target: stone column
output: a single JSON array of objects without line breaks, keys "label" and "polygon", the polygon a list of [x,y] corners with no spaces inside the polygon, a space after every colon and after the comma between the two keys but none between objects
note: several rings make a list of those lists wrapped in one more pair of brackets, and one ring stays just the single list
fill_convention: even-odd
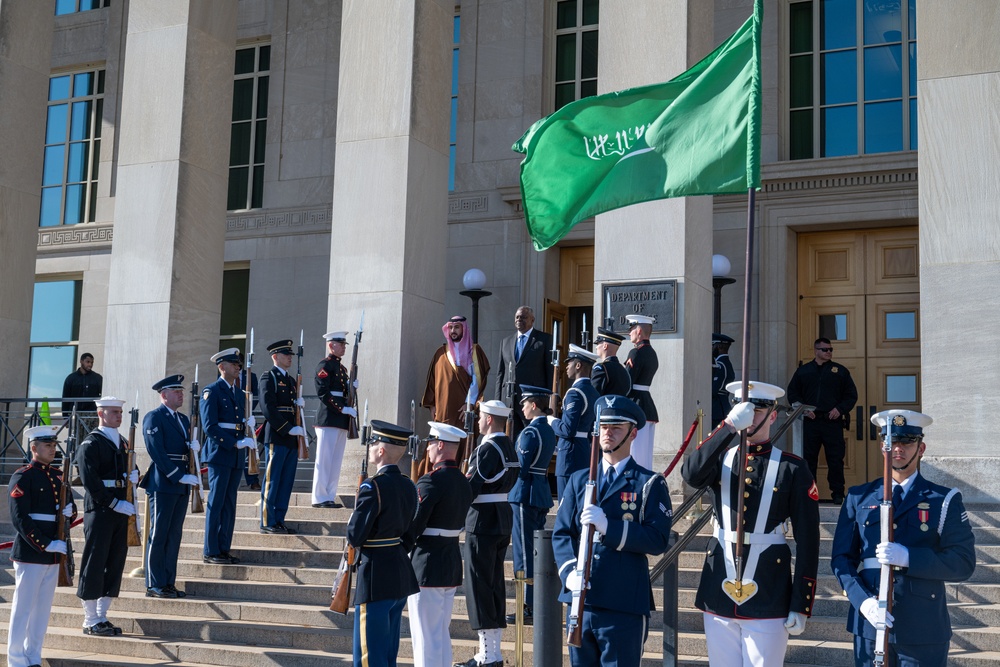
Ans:
[{"label": "stone column", "polygon": [[130,409],[138,389],[143,412],[158,404],[150,384],[170,373],[184,373],[190,381],[196,362],[201,364],[201,383],[217,375],[208,358],[217,351],[220,317],[231,109],[236,29],[237,0],[179,0],[169,3],[141,0],[129,4],[119,140],[116,207],[109,289],[104,391],[128,400]]},{"label": "stone column", "polygon": [[[453,2],[444,0],[405,2],[385,0],[346,0],[343,4],[337,120],[336,162],[333,197],[328,324],[331,330],[348,329],[353,334],[365,309],[365,333],[359,353],[361,405],[368,398],[372,417],[408,425],[411,398],[419,403],[431,354],[441,343],[447,239],[448,148]],[[361,456],[363,450],[349,448],[348,458]],[[351,484],[351,475],[344,474],[344,489]],[[344,468],[351,469],[356,463],[347,461]]]},{"label": "stone column", "polygon": [[[709,196],[649,202],[598,215],[595,227],[595,329],[603,316],[602,287],[605,283],[677,279],[677,333],[652,335],[652,344],[659,357],[659,369],[650,389],[660,417],[654,444],[654,467],[662,470],[675,452],[698,409],[697,401],[710,414],[710,358],[713,297],[711,278],[712,233],[712,200]],[[689,68],[712,49],[713,4],[699,0],[607,0],[601,3],[601,21],[598,92],[604,93],[666,81]],[[624,362],[631,344],[626,340],[619,351],[619,358]]]},{"label": "stone column", "polygon": [[920,249],[921,403],[936,422],[927,430],[928,449],[923,470],[930,480],[960,488],[967,502],[998,501],[996,481],[1000,465],[991,423],[1000,411],[1000,366],[995,362],[1000,314],[990,301],[1000,282],[1000,245],[997,240],[1000,227],[1000,198],[996,185],[1000,175],[1000,154],[994,109],[1000,84],[1000,53],[992,27],[1000,17],[1000,7],[989,0],[963,0],[955,4],[917,0],[918,30],[919,234]]},{"label": "stone column", "polygon": [[54,17],[52,3],[0,0],[0,91],[16,91],[16,94],[0,94],[0,155],[7,156],[0,161],[0,237],[2,244],[3,260],[0,264],[0,337],[4,341],[0,349],[0,368],[5,369],[0,379],[0,395],[12,397],[24,396],[27,389],[30,333],[43,159],[43,151]]}]

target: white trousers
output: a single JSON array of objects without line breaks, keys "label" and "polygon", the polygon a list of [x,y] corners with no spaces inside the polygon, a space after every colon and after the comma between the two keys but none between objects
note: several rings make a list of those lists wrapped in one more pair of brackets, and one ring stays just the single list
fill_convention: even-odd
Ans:
[{"label": "white trousers", "polygon": [[782,667],[789,636],[784,626],[785,619],[732,619],[703,612],[705,633],[708,649],[710,667]]},{"label": "white trousers", "polygon": [[58,579],[58,565],[49,565],[29,563],[22,563],[14,561],[15,588],[10,616],[8,635],[7,664],[11,667],[27,667],[31,665],[42,664],[41,651],[49,620],[51,608]]},{"label": "white trousers", "polygon": [[408,597],[408,612],[415,667],[452,667],[452,649],[449,629],[454,599],[457,587],[421,587],[419,592]]},{"label": "white trousers", "polygon": [[648,421],[645,426],[638,431],[637,435],[632,444],[631,451],[631,455],[637,464],[645,468],[652,470],[653,452],[653,443],[656,424]]},{"label": "white trousers", "polygon": [[315,504],[331,501],[336,501],[342,461],[347,441],[347,430],[333,427],[322,427],[316,426],[315,430],[317,437],[317,442],[311,501]]}]

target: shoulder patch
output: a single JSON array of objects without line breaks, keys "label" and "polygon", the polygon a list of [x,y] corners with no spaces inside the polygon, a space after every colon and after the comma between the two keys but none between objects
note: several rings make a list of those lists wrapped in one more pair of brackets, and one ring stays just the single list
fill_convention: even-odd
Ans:
[{"label": "shoulder patch", "polygon": [[819,501],[819,496],[817,484],[814,480],[808,492],[808,497],[814,501]]},{"label": "shoulder patch", "polygon": [[208,400],[211,394],[211,389],[207,387],[204,389],[203,396],[203,400]]},{"label": "shoulder patch", "polygon": [[323,368],[317,373],[317,377],[323,379],[327,378],[328,374],[325,368]]},{"label": "shoulder patch", "polygon": [[19,498],[23,496],[24,492],[17,483],[10,489],[10,497],[15,498]]}]

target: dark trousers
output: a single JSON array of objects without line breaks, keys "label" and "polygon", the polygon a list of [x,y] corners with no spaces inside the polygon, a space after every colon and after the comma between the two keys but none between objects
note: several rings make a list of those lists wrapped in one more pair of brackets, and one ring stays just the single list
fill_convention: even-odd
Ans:
[{"label": "dark trousers", "polygon": [[84,530],[85,542],[82,555],[77,596],[84,600],[96,600],[102,597],[118,597],[122,576],[127,557],[127,529],[128,517],[109,508],[101,507],[84,513]]},{"label": "dark trousers", "polygon": [[357,667],[396,667],[399,647],[402,611],[407,601],[406,597],[398,599],[389,599],[355,605],[353,656],[353,664]]},{"label": "dark trousers", "polygon": [[[513,522],[512,539],[514,571],[523,570],[526,578],[533,578],[533,545],[534,531],[544,528],[547,513],[547,509],[530,506],[522,503],[510,503],[513,510]],[[533,607],[533,588],[530,584],[525,586],[525,605],[529,608]]]},{"label": "dark trousers", "polygon": [[[946,667],[948,650],[949,646],[948,642],[932,644],[903,644],[889,643],[889,652],[885,664],[889,667]],[[875,644],[874,640],[854,635],[854,654],[857,667],[870,667],[873,663]]]},{"label": "dark trousers", "polygon": [[190,494],[171,494],[163,492],[150,493],[151,530],[147,542],[148,555],[146,577],[146,586],[159,588],[175,585],[178,556],[183,534],[183,526]]},{"label": "dark trousers", "polygon": [[[597,665],[604,667],[639,667],[644,644],[648,631],[648,618],[642,615],[585,606],[582,622],[581,647],[569,647],[570,662],[573,667],[591,667]],[[569,610],[567,606],[567,624]]]},{"label": "dark trousers", "polygon": [[265,480],[262,486],[262,494],[263,506],[261,514],[261,526],[273,526],[284,523],[295,478],[297,463],[297,449],[272,444],[268,446],[267,466],[265,472]]},{"label": "dark trousers", "polygon": [[208,463],[208,477],[210,488],[205,516],[204,555],[217,555],[230,550],[235,523],[237,497],[242,469],[216,465]]},{"label": "dark trousers", "polygon": [[824,448],[828,469],[828,483],[832,494],[844,495],[845,488],[844,465],[846,450],[842,419],[830,420],[824,415],[817,415],[816,419],[805,419],[803,423],[803,433],[804,457],[814,477],[817,478],[818,461],[820,449]]},{"label": "dark trousers", "polygon": [[474,533],[467,534],[463,547],[463,555],[465,563],[465,582],[469,618],[473,630],[506,628],[506,592],[504,576],[504,565],[506,550],[510,542],[510,535],[480,535]]}]

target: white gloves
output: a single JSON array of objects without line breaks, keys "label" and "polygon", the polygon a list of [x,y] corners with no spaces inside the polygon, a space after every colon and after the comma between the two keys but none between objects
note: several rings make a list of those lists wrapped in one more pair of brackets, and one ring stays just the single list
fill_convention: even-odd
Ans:
[{"label": "white gloves", "polygon": [[128,516],[136,514],[136,509],[133,503],[123,500],[118,499],[112,508],[114,511]]},{"label": "white gloves", "polygon": [[357,418],[357,412],[355,408],[346,406],[342,408],[342,413],[352,417]]},{"label": "white gloves", "polygon": [[355,391],[357,391],[359,387],[359,383],[358,379],[355,379],[353,382],[353,387]]},{"label": "white gloves", "polygon": [[52,540],[44,550],[51,553],[67,554],[67,545],[65,541],[61,540]]},{"label": "white gloves", "polygon": [[301,426],[293,426],[289,431],[289,436],[305,436],[306,434],[304,430]]},{"label": "white gloves", "polygon": [[877,598],[871,597],[862,602],[859,610],[864,617],[877,629],[880,623],[884,622],[885,628],[892,628],[894,619],[892,615],[884,610],[880,610]]},{"label": "white gloves", "polygon": [[247,429],[250,431],[254,431],[256,426],[255,418],[252,414],[247,418],[246,423]]},{"label": "white gloves", "polygon": [[886,564],[906,568],[909,566],[909,558],[908,549],[904,546],[900,544],[892,542],[880,542],[876,548],[876,557],[879,563],[884,565]]},{"label": "white gloves", "polygon": [[581,524],[585,526],[589,524],[594,526],[597,531],[602,535],[606,534],[608,526],[608,519],[603,509],[596,505],[588,505],[581,511]]},{"label": "white gloves", "polygon": [[305,402],[304,398],[297,398],[294,400],[294,404],[298,407],[304,407],[305,403]]},{"label": "white gloves", "polygon": [[570,571],[570,572],[567,578],[566,588],[572,593],[578,593],[582,591],[582,575],[574,569]]},{"label": "white gloves", "polygon": [[801,613],[793,611],[789,613],[784,625],[789,635],[794,636],[802,634],[805,628],[807,617]]},{"label": "white gloves", "polygon": [[200,453],[201,445],[198,439],[194,439],[187,443],[192,452],[196,453]]},{"label": "white gloves", "polygon": [[139,483],[139,474],[138,470],[132,470],[129,475],[129,479],[130,483],[134,485]]},{"label": "white gloves", "polygon": [[547,415],[546,419],[549,425],[552,426],[557,420],[557,418],[553,415]]},{"label": "white gloves", "polygon": [[62,515],[67,518],[71,518],[73,514],[74,509],[72,505],[68,505],[62,509]]},{"label": "white gloves", "polygon": [[185,474],[180,478],[179,483],[194,486],[198,486],[199,484],[198,476],[190,474]]},{"label": "white gloves", "polygon": [[732,427],[737,432],[741,431],[752,425],[754,416],[754,405],[748,402],[742,402],[733,407],[724,421]]},{"label": "white gloves", "polygon": [[237,449],[248,449],[252,447],[256,447],[256,441],[251,437],[245,437],[237,442]]}]

